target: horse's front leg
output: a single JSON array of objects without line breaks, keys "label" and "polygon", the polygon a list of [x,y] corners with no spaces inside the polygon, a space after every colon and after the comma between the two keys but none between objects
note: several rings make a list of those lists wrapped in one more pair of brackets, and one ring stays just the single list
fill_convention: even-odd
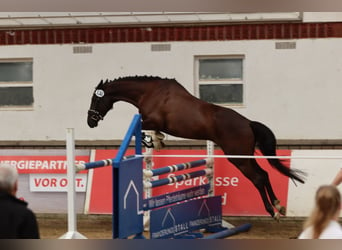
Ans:
[{"label": "horse's front leg", "polygon": [[152,136],[153,144],[154,148],[158,150],[163,148],[164,146],[165,148],[165,142],[164,144],[163,140],[165,137],[166,136],[159,131],[154,131],[153,135]]},{"label": "horse's front leg", "polygon": [[151,135],[146,134],[146,132],[142,132],[142,143],[145,147],[149,148],[153,148],[153,140]]},{"label": "horse's front leg", "polygon": [[151,136],[152,140],[153,147],[156,149],[160,149],[164,147],[165,145],[163,141],[163,140],[165,137],[166,136],[159,131],[162,129],[160,122],[159,124],[157,119],[152,119],[151,117],[147,118],[148,117],[143,117],[142,124],[142,129],[145,130],[149,130],[152,132],[149,132],[149,136]]},{"label": "horse's front leg", "polygon": [[165,137],[166,136],[159,131],[144,131],[142,135],[142,142],[146,147],[150,148],[154,148],[157,150],[158,150],[164,147],[165,145],[163,141],[163,140]]}]

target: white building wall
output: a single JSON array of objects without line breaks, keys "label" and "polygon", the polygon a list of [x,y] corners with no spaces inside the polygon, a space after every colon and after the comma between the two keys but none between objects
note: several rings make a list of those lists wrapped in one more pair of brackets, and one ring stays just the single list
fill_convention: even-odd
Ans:
[{"label": "white building wall", "polygon": [[87,140],[122,139],[133,116],[137,111],[132,105],[118,102],[96,129],[91,129],[87,126],[86,119],[92,93],[95,87],[101,79],[113,79],[118,77],[134,75],[151,75],[175,78],[192,93],[196,91],[194,61],[195,56],[212,55],[244,55],[245,59],[244,67],[245,99],[244,106],[234,108],[249,118],[263,122],[271,128],[279,139],[342,139],[342,118],[341,114],[342,100],[340,96],[342,92],[342,39],[303,39],[290,41],[296,43],[296,49],[275,49],[275,40],[222,41],[200,42],[171,42],[171,51],[152,52],[150,47],[152,43],[133,43],[93,44],[93,54],[73,54],[73,45],[44,45],[0,46],[0,58],[17,58],[32,57],[34,66],[34,106],[32,110],[17,111],[9,110],[0,110],[1,127],[0,136],[1,140],[65,140],[65,128],[74,126],[76,139]]}]

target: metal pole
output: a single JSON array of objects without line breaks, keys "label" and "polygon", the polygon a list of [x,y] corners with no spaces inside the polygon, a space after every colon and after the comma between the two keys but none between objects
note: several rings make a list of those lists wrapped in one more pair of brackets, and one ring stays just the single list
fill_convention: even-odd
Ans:
[{"label": "metal pole", "polygon": [[68,197],[68,231],[72,231],[73,232],[77,231],[76,218],[76,213],[75,202],[76,198],[75,183],[75,171],[74,167],[75,157],[74,131],[74,129],[72,128],[67,128],[67,146],[66,144],[67,150],[67,171],[68,187],[67,185],[68,191],[67,195]]},{"label": "metal pole", "polygon": [[67,161],[67,178],[68,182],[67,189],[68,216],[68,232],[59,238],[62,239],[85,239],[86,237],[81,234],[77,232],[76,211],[75,200],[76,200],[75,177],[76,168],[75,167],[75,151],[74,132],[74,128],[67,128],[66,133],[66,147],[67,155],[66,153]]}]

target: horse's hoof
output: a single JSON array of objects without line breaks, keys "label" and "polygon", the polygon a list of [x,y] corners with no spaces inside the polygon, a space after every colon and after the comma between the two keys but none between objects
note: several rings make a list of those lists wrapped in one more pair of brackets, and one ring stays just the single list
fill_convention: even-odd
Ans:
[{"label": "horse's hoof", "polygon": [[280,220],[280,214],[277,212],[276,212],[273,217],[275,220],[279,222]]},{"label": "horse's hoof", "polygon": [[286,213],[286,209],[285,207],[280,205],[280,201],[279,200],[275,200],[274,203],[275,208],[278,210],[281,215],[285,215]]},{"label": "horse's hoof", "polygon": [[279,210],[278,210],[281,215],[285,215],[286,213],[286,208],[283,206],[281,206]]},{"label": "horse's hoof", "polygon": [[152,136],[148,135],[147,136],[144,132],[142,135],[143,139],[142,137],[142,143],[145,147],[149,148],[153,148],[153,140]]}]

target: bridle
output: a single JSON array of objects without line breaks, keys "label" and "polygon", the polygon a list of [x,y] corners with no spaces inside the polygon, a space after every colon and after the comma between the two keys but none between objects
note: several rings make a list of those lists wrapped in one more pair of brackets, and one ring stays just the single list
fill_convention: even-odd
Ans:
[{"label": "bridle", "polygon": [[90,118],[91,119],[97,122],[100,120],[103,120],[103,117],[98,111],[91,109],[88,110],[88,115]]},{"label": "bridle", "polygon": [[[90,116],[90,120],[91,119],[97,122],[100,120],[103,120],[103,116],[99,113],[99,111],[93,109],[89,109],[88,112],[88,116]],[[94,93],[97,97],[95,102],[93,106],[95,106],[96,107],[98,102],[104,95],[104,91],[101,89],[96,89]]]}]

